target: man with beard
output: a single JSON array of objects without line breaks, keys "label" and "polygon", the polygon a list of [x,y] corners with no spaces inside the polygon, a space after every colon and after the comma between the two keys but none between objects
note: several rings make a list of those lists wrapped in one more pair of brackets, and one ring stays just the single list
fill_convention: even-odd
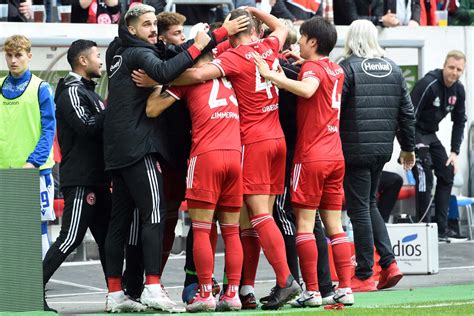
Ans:
[{"label": "man with beard", "polygon": [[72,43],[68,51],[67,59],[73,70],[67,76],[59,81],[56,91],[56,113],[58,129],[58,139],[60,146],[62,158],[60,167],[61,189],[64,195],[65,204],[60,234],[47,253],[43,262],[43,280],[44,286],[71,252],[81,244],[89,227],[99,247],[99,254],[103,269],[105,274],[105,252],[104,247],[111,204],[110,182],[104,171],[102,131],[105,107],[100,96],[94,91],[96,84],[92,79],[101,77],[101,70],[102,62],[99,51],[95,42],[80,39]]}]

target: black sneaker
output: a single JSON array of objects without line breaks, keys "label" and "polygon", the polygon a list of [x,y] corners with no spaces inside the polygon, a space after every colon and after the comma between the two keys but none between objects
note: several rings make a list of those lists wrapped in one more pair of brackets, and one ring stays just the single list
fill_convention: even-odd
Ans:
[{"label": "black sneaker", "polygon": [[244,296],[239,294],[239,297],[241,301],[242,305],[242,309],[256,309],[258,305],[254,294],[252,293],[250,293]]},{"label": "black sneaker", "polygon": [[259,299],[259,302],[262,304],[266,304],[269,300],[275,291],[277,287],[277,285],[275,285],[275,286],[271,288],[270,293],[270,294]]},{"label": "black sneaker", "polygon": [[262,305],[262,310],[276,310],[280,308],[289,301],[298,296],[302,291],[300,286],[290,274],[287,281],[287,285],[285,288],[281,288],[277,285],[275,290],[270,296],[270,298],[266,304]]},{"label": "black sneaker", "polygon": [[457,231],[451,230],[447,230],[445,234],[445,235],[450,242],[459,242],[466,241],[468,240],[467,236],[463,236],[456,232]]},{"label": "black sneaker", "polygon": [[438,234],[438,240],[439,242],[443,242],[450,243],[450,241],[447,236],[446,234]]}]

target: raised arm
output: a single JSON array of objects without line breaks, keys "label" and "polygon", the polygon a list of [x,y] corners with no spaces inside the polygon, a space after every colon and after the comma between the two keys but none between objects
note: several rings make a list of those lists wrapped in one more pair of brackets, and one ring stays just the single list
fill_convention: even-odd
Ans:
[{"label": "raised arm", "polygon": [[264,23],[269,27],[272,32],[269,36],[273,36],[278,38],[280,47],[278,48],[281,50],[286,40],[288,33],[287,28],[284,23],[274,16],[256,8],[252,7],[248,7],[246,10]]}]

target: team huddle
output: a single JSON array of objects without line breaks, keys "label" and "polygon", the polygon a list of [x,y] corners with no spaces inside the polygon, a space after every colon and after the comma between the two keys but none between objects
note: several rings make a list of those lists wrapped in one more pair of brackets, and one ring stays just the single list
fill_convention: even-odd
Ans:
[{"label": "team huddle", "polygon": [[[119,28],[119,34],[109,46],[106,56],[109,91],[106,103],[94,91],[94,78],[100,77],[102,62],[96,43],[86,40],[72,42],[67,57],[73,71],[59,82],[55,96],[58,139],[62,156],[60,171],[65,210],[60,235],[45,256],[43,264],[45,285],[64,260],[80,243],[89,227],[99,247],[100,257],[108,288],[106,307],[107,312],[143,311],[149,308],[168,312],[233,311],[258,307],[254,289],[259,256],[262,249],[275,274],[276,284],[268,296],[260,299],[263,310],[276,310],[288,302],[294,307],[317,307],[324,304],[354,305],[351,281],[354,273],[350,245],[341,221],[345,167],[339,127],[344,70],[328,57],[336,44],[337,32],[333,25],[318,16],[306,21],[300,27],[299,53],[282,54],[288,50],[288,27],[272,15],[251,7],[231,11],[223,25],[212,30],[198,30],[193,40],[186,41],[180,29],[160,29],[160,23],[180,18],[179,14],[162,13],[157,18],[154,8],[138,3],[127,11]],[[171,300],[160,280],[173,243],[179,205],[185,199],[192,222],[187,248],[184,308]],[[329,238],[339,283],[337,289],[328,296],[322,295],[318,281],[318,250],[315,240],[315,224],[320,217]],[[287,260],[287,243],[272,215],[275,205],[281,207],[289,196],[296,226],[295,245],[304,287]],[[225,247],[225,281],[221,291],[213,276],[218,222]],[[280,105],[290,99],[295,112],[293,132],[279,114]],[[412,166],[414,156],[402,162]],[[269,29],[261,33],[262,22]]]}]

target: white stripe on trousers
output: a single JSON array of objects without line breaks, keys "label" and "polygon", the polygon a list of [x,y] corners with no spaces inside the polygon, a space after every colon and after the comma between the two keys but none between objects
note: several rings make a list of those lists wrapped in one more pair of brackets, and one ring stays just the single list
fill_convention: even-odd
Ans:
[{"label": "white stripe on trousers", "polygon": [[416,167],[418,172],[418,191],[421,192],[426,192],[426,178],[425,171],[423,167],[420,163],[416,163]]},{"label": "white stripe on trousers", "polygon": [[291,223],[288,218],[286,212],[284,208],[285,205],[288,188],[289,187],[285,186],[283,195],[277,195],[276,199],[277,211],[278,217],[284,231],[285,236],[286,235],[290,235],[290,236],[294,235],[294,231],[293,231]]},{"label": "white stripe on trousers", "polygon": [[76,188],[76,192],[73,204],[71,219],[67,236],[64,242],[59,246],[59,250],[65,254],[73,244],[77,237],[77,234],[80,222],[84,197],[84,192],[85,188],[81,186]]},{"label": "white stripe on trousers", "polygon": [[139,231],[139,222],[140,224],[139,216],[139,212],[138,208],[135,208],[134,210],[133,219],[130,228],[129,239],[128,244],[133,246],[137,246],[138,245]]},{"label": "white stripe on trousers", "polygon": [[152,210],[151,219],[152,224],[160,223],[160,211],[159,213],[160,201],[159,187],[156,169],[150,156],[148,154],[144,159],[147,171],[147,174],[150,186],[153,208]]}]

